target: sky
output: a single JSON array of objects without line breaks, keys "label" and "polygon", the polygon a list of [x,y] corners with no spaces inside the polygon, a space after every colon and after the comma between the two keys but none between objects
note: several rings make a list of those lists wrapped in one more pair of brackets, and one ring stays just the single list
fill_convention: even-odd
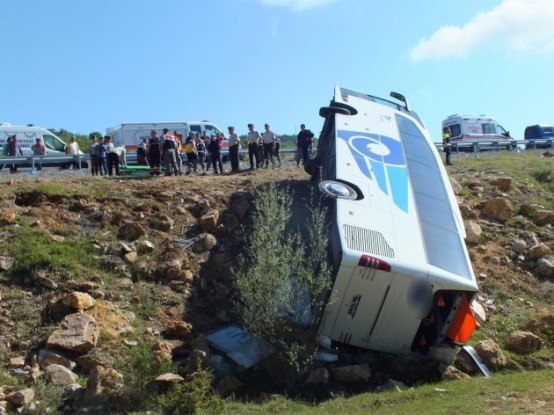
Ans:
[{"label": "sky", "polygon": [[434,141],[440,141],[441,121],[451,114],[486,114],[498,120],[515,138],[522,139],[525,126],[540,123],[554,124],[554,0],[387,0],[17,0],[0,0],[0,52],[3,58],[0,67],[0,120],[15,125],[30,124],[85,134],[130,122],[176,122],[209,120],[224,130],[233,124],[239,134],[245,134],[250,121],[261,131],[266,121],[277,134],[296,134],[302,122],[318,135],[323,125],[318,108],[329,105],[335,85],[386,98],[392,90],[404,94],[427,126]]}]

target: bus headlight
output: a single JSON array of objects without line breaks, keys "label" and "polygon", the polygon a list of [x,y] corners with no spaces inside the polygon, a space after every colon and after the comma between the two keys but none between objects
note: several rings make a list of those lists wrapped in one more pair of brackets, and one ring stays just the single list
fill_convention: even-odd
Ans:
[{"label": "bus headlight", "polygon": [[330,180],[326,180],[319,183],[319,189],[326,195],[333,198],[338,198],[343,199],[354,200],[358,198],[357,192],[350,186],[344,183]]}]

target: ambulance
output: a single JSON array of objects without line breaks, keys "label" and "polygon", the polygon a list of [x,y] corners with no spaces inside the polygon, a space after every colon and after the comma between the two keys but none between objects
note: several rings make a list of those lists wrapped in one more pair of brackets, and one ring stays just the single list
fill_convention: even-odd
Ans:
[{"label": "ambulance", "polygon": [[456,114],[450,116],[442,122],[442,128],[448,127],[451,131],[450,143],[461,142],[469,142],[496,141],[503,141],[510,142],[513,140],[509,132],[502,127],[495,119],[485,115],[476,116],[472,115],[460,115]]}]

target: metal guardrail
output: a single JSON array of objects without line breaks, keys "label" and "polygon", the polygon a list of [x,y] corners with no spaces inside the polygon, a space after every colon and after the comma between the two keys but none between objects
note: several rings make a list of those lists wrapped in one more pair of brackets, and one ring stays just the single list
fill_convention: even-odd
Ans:
[{"label": "metal guardrail", "polygon": [[30,165],[34,170],[37,164],[44,165],[57,165],[65,163],[77,162],[80,168],[82,161],[90,161],[90,155],[85,154],[74,156],[70,155],[58,156],[19,156],[4,156],[0,157],[0,166],[15,165],[19,166],[24,165]]},{"label": "metal guardrail", "polygon": [[[456,153],[463,152],[499,151],[504,149],[507,150],[515,150],[519,148],[528,149],[534,149],[542,147],[553,147],[553,139],[549,138],[550,139],[525,140],[485,140],[476,142],[476,141],[469,142],[459,141],[453,142],[449,144],[451,151]],[[442,143],[434,143],[439,151],[443,150]]]}]

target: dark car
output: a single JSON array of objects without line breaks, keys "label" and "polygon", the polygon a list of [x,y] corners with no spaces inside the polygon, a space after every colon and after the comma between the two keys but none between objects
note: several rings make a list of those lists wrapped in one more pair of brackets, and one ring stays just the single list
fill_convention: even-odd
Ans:
[{"label": "dark car", "polygon": [[[534,125],[526,127],[524,134],[524,139],[533,141],[526,144],[526,148],[545,148],[553,146],[552,141],[554,138],[554,127],[549,125]],[[534,141],[537,140],[537,142]]]}]

